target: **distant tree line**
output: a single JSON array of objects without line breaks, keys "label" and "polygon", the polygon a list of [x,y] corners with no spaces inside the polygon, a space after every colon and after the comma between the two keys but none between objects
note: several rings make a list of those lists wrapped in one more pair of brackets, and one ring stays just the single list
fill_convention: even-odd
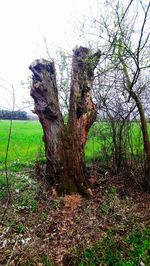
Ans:
[{"label": "distant tree line", "polygon": [[28,116],[26,112],[24,111],[12,111],[8,110],[0,109],[0,119],[5,120],[10,120],[8,119],[17,120],[28,120]]}]

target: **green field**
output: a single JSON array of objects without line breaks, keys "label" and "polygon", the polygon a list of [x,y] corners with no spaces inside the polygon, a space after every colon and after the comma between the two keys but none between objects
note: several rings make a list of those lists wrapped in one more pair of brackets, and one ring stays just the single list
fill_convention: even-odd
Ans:
[{"label": "green field", "polygon": [[[39,153],[43,153],[41,154],[44,155],[44,152],[42,138],[42,130],[39,122],[37,121],[13,121],[12,126],[12,134],[11,134],[9,150],[8,157],[8,163],[9,167],[16,168],[18,167],[16,166],[30,166],[36,160]],[[8,140],[9,126],[10,121],[2,121],[1,119],[0,124],[0,162],[1,170],[3,167],[6,154],[6,149]]]},{"label": "green field", "polygon": [[[40,123],[37,121],[13,121],[12,126],[12,131],[8,156],[8,166],[12,169],[17,169],[18,167],[29,166],[33,165],[34,161],[39,157],[44,159],[44,147],[42,139],[43,132]],[[104,122],[96,122],[91,129],[89,133],[85,153],[86,159],[87,161],[92,160],[99,158],[100,160],[109,161],[112,150],[112,132],[109,124]],[[9,130],[9,126],[10,122],[5,120],[1,120],[0,123],[0,169],[3,169],[6,155],[6,150],[8,139]],[[142,153],[143,151],[142,139],[140,127],[139,123],[133,123],[131,126],[132,136],[131,140],[131,144],[134,154],[138,155]]]}]

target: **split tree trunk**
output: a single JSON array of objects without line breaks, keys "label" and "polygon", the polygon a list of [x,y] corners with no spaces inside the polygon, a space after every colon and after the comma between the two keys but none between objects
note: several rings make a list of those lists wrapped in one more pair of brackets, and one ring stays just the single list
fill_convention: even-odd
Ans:
[{"label": "split tree trunk", "polygon": [[38,116],[42,126],[44,134],[43,139],[45,144],[46,166],[46,177],[49,184],[55,186],[57,191],[60,193],[68,193],[77,192],[84,195],[87,189],[86,174],[84,160],[84,149],[89,128],[90,128],[96,118],[96,107],[92,100],[92,91],[94,70],[100,58],[100,51],[92,55],[91,56],[88,48],[80,47],[74,50],[72,64],[72,76],[70,98],[70,102],[69,119],[67,125],[65,125],[60,109],[58,99],[58,91],[56,81],[56,73],[54,63],[46,60],[36,60],[29,66],[33,74],[32,80],[33,80],[31,91],[31,96],[33,97],[35,106],[35,112]]}]

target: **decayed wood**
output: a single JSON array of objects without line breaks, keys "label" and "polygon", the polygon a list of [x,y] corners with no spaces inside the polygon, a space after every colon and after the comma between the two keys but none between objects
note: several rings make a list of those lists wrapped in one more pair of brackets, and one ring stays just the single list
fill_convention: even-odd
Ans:
[{"label": "decayed wood", "polygon": [[72,64],[72,77],[70,97],[70,107],[68,124],[65,126],[62,115],[60,111],[58,99],[58,91],[56,81],[56,73],[54,63],[46,60],[35,60],[30,67],[33,74],[33,82],[31,90],[31,96],[33,97],[35,105],[35,112],[38,116],[43,128],[44,135],[43,139],[45,144],[45,151],[47,162],[46,173],[48,182],[56,186],[57,191],[65,193],[78,192],[85,195],[87,186],[86,181],[84,159],[84,148],[88,131],[96,118],[96,107],[92,100],[92,91],[94,70],[100,58],[100,51],[92,55],[90,54],[90,50],[84,47],[80,47],[74,50]]},{"label": "decayed wood", "polygon": [[89,129],[93,123],[96,119],[97,112],[96,107],[92,99],[93,76],[95,67],[96,67],[100,57],[100,51],[90,56],[90,50],[84,47],[80,47],[74,51],[72,63],[72,80],[71,85],[70,104],[69,119],[69,123],[71,127],[75,132],[76,130],[80,140],[80,142],[84,149],[86,141],[86,137]]},{"label": "decayed wood", "polygon": [[46,60],[35,60],[29,67],[33,74],[32,81],[31,96],[33,97],[34,101],[35,108],[35,112],[38,116],[42,126],[44,134],[43,138],[45,145],[45,152],[47,160],[47,168],[51,168],[51,182],[55,180],[56,171],[57,165],[57,161],[59,160],[57,152],[58,150],[59,141],[61,134],[64,129],[64,124],[62,115],[60,111],[58,100],[58,91],[56,81],[56,74],[54,62],[50,62]]}]

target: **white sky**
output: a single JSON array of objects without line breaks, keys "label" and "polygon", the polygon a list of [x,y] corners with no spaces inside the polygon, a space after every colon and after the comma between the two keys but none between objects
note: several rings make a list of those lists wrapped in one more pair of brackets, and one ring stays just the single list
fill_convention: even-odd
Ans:
[{"label": "white sky", "polygon": [[[104,0],[0,0],[0,108],[12,108],[12,102],[11,93],[6,91],[3,87],[12,90],[11,85],[13,85],[15,92],[15,101],[17,106],[22,107],[22,102],[30,98],[30,92],[27,84],[23,87],[21,84],[22,81],[27,83],[28,78],[31,74],[28,68],[32,61],[38,58],[45,58],[47,55],[43,37],[45,36],[50,53],[53,57],[54,52],[60,48],[71,51],[76,45],[83,45],[79,36],[78,28],[79,22],[84,20],[84,17],[95,17],[99,16],[99,8],[103,11],[103,4]],[[124,0],[125,5],[130,0]],[[148,0],[143,0],[146,4]],[[98,8],[98,3],[102,6]]]},{"label": "white sky", "polygon": [[[75,34],[75,21],[82,19],[86,15],[90,15],[93,9],[92,6],[96,6],[96,0],[40,0],[0,0],[0,35],[1,39],[0,44],[0,85],[7,86],[5,87],[12,89],[2,80],[6,80],[9,84],[13,84],[15,91],[15,95],[16,104],[20,106],[22,105],[22,100],[29,96],[29,91],[26,87],[25,89],[20,85],[21,81],[26,82],[29,75],[31,74],[28,67],[33,60],[38,58],[45,57],[46,51],[43,37],[45,37],[50,51],[54,51],[60,47],[67,49],[73,49],[76,44],[80,45],[79,40]],[[0,107],[7,108],[12,106],[10,94],[4,88],[0,87]]]}]

